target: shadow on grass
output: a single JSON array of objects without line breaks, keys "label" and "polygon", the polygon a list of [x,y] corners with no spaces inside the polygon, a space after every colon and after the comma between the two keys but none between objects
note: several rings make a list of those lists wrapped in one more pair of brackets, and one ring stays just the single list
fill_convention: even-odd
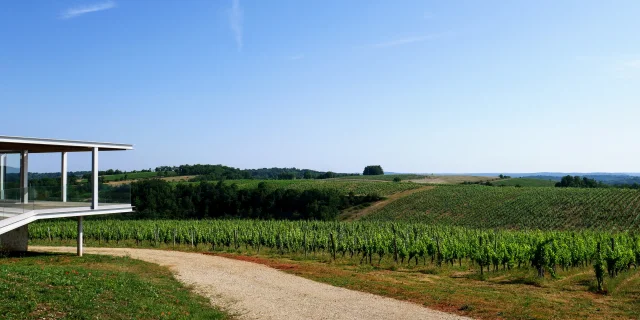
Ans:
[{"label": "shadow on grass", "polygon": [[523,278],[520,278],[510,279],[497,282],[500,284],[504,284],[509,285],[509,284],[522,285],[528,285],[538,287],[543,287],[544,285],[543,286],[544,279],[532,277],[527,277]]},{"label": "shadow on grass", "polygon": [[47,257],[68,256],[72,254],[67,253],[61,253],[39,252],[30,251],[24,252],[12,252],[2,251],[4,252],[0,252],[0,259],[3,258],[20,258],[43,257]]}]

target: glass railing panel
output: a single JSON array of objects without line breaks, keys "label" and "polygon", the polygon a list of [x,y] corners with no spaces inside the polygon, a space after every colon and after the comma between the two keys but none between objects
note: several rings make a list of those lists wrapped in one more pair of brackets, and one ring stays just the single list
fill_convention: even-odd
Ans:
[{"label": "glass railing panel", "polygon": [[[33,186],[25,190],[17,188],[3,190],[4,197],[0,200],[0,219],[11,217],[33,210],[41,210],[71,208],[90,208],[92,203],[92,191],[89,185],[69,185],[67,188],[67,201],[63,201],[62,191],[61,187],[42,186]],[[98,196],[99,205],[124,204],[131,205],[131,185],[127,184],[117,186],[101,185]],[[25,194],[27,195],[27,202],[23,201]]]},{"label": "glass railing panel", "polygon": [[115,186],[109,185],[101,185],[98,198],[99,203],[110,204],[131,204],[131,184],[123,184]]},{"label": "glass railing panel", "polygon": [[4,195],[3,199],[0,199],[0,206],[2,214],[2,218],[7,218],[24,213],[25,211],[25,207],[21,200],[22,198],[22,189],[15,188],[13,189],[7,189],[3,190]]},{"label": "glass railing panel", "polygon": [[81,184],[77,185],[67,185],[67,202],[75,204],[79,206],[91,206],[92,200],[92,189],[91,185],[87,184]]},{"label": "glass railing panel", "polygon": [[64,208],[87,207],[91,207],[91,190],[87,192],[86,187],[83,186],[67,185],[67,198],[65,202],[62,193],[62,188],[58,186],[33,186],[29,188],[29,202],[27,205],[37,210],[57,209]]}]

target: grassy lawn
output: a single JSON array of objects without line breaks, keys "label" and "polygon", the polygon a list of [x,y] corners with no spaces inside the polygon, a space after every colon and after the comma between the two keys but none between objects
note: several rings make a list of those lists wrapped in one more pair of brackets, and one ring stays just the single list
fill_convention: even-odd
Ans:
[{"label": "grassy lawn", "polygon": [[45,254],[31,253],[25,256],[0,258],[0,314],[3,319],[56,319],[60,318],[79,319],[223,319],[228,317],[222,312],[211,306],[208,300],[191,292],[174,278],[168,269],[157,265],[127,258],[88,255],[81,258],[66,254]]},{"label": "grassy lawn", "polygon": [[[334,262],[328,254],[318,253],[305,256],[301,254],[280,254],[265,248],[258,254],[253,250],[242,247],[238,250],[228,249],[208,253],[263,264],[283,271],[320,282],[412,302],[434,309],[481,319],[574,319],[578,318],[605,319],[619,318],[634,319],[640,312],[640,273],[635,269],[621,273],[617,278],[605,278],[605,288],[609,294],[594,293],[595,279],[592,267],[576,268],[569,271],[558,269],[556,277],[537,278],[536,271],[532,268],[492,271],[480,276],[476,267],[463,260],[462,267],[456,264],[437,267],[430,260],[399,264],[394,264],[390,258],[385,258],[379,266],[376,260],[372,265],[360,262],[360,257],[339,257]],[[161,244],[157,246],[144,242],[137,247],[198,252],[207,252],[208,247],[173,246]],[[135,241],[107,242],[101,246],[136,247]],[[74,245],[69,241],[40,241],[33,243],[40,245]]]}]

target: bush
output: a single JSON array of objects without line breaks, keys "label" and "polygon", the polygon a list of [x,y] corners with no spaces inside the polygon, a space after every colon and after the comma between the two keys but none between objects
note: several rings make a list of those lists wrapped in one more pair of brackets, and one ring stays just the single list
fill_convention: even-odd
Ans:
[{"label": "bush", "polygon": [[401,178],[397,177],[394,177],[393,182],[401,182]]}]

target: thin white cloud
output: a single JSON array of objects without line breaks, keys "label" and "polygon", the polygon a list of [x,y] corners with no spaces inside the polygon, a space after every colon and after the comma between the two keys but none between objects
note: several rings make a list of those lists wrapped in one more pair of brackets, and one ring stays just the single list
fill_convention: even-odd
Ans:
[{"label": "thin white cloud", "polygon": [[240,5],[239,0],[232,0],[232,6],[229,10],[229,19],[230,27],[234,34],[237,47],[240,52],[243,46],[243,11]]},{"label": "thin white cloud", "polygon": [[300,54],[298,55],[291,56],[290,55],[289,60],[300,60],[304,58],[304,55]]},{"label": "thin white cloud", "polygon": [[435,39],[443,36],[443,34],[434,34],[430,35],[406,37],[393,40],[379,43],[373,45],[374,48],[385,48],[398,46],[422,42]]},{"label": "thin white cloud", "polygon": [[116,3],[113,1],[105,1],[107,2],[98,3],[87,6],[70,8],[61,13],[60,18],[63,19],[69,19],[73,18],[78,17],[85,14],[90,13],[111,9],[116,7]]}]

